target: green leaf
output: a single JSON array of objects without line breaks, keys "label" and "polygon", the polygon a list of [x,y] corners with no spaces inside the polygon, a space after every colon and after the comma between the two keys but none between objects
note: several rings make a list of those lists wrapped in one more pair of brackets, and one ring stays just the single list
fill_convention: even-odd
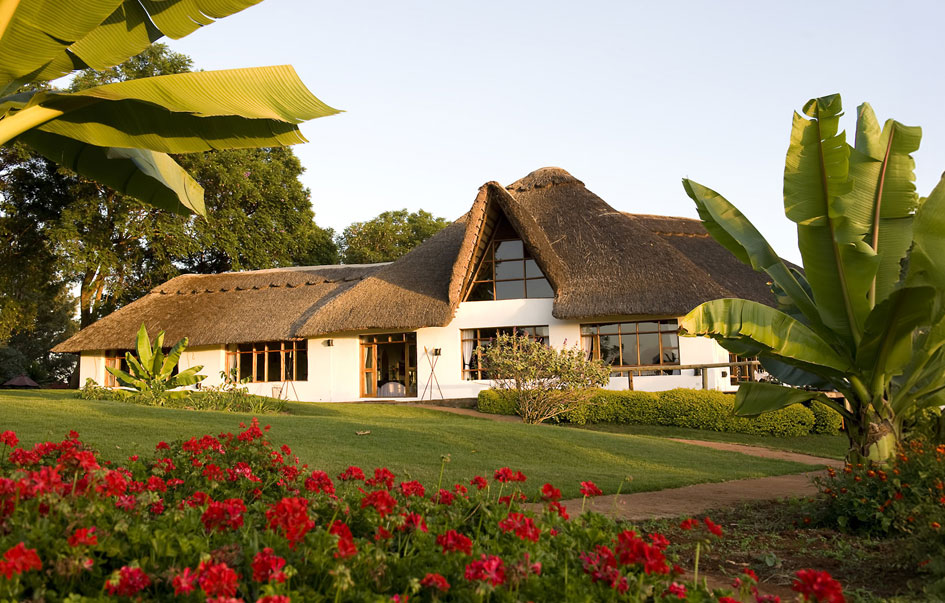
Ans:
[{"label": "green leaf", "polygon": [[936,292],[932,287],[907,287],[896,290],[874,308],[867,319],[863,338],[857,349],[856,364],[861,369],[867,369],[873,374],[879,373],[889,376],[900,374],[909,363],[914,352],[915,332],[917,328],[930,325]]},{"label": "green leaf", "polygon": [[176,39],[186,36],[200,27],[256,4],[261,0],[123,0],[72,0],[64,1],[24,0],[4,0],[4,4],[15,8],[8,23],[0,14],[0,96],[24,83],[55,79],[75,69],[90,67],[100,70],[115,65],[140,52],[163,35]]},{"label": "green leaf", "polygon": [[[735,405],[735,414],[739,416],[756,416],[763,413],[779,410],[791,405],[815,400],[832,407],[839,412],[837,405],[821,392],[804,390],[766,383],[752,382],[747,382],[740,385],[736,394]],[[842,414],[849,418],[851,414],[844,409]]]},{"label": "green leaf", "polygon": [[134,377],[124,371],[114,367],[106,367],[106,370],[116,378],[119,382],[135,389],[141,390],[147,387],[147,383],[143,380]]},{"label": "green leaf", "polygon": [[194,213],[206,216],[203,188],[168,155],[145,149],[113,148],[104,148],[34,129],[16,138],[52,161],[81,175],[148,204],[183,215]]},{"label": "green leaf", "polygon": [[168,383],[168,389],[173,389],[179,387],[189,386],[206,379],[206,376],[197,374],[204,366],[195,366],[182,371],[172,378]]},{"label": "green leaf", "polygon": [[879,256],[879,265],[870,296],[874,304],[888,297],[899,280],[901,271],[901,262],[905,258],[912,241],[913,215],[918,205],[918,197],[915,190],[914,160],[910,154],[919,149],[922,128],[905,126],[893,120],[888,120],[881,131],[871,107],[865,102],[858,109],[855,149],[850,156],[850,172],[854,185],[848,196],[847,213],[856,214],[856,221],[868,224],[866,241]]},{"label": "green leaf", "polygon": [[152,348],[145,324],[142,323],[136,335],[136,348],[138,359],[142,366],[150,368],[152,360]]},{"label": "green leaf", "polygon": [[830,389],[834,387],[833,383],[829,380],[820,375],[815,374],[784,362],[774,357],[768,356],[760,353],[759,358],[763,369],[784,384],[799,387],[812,387],[823,390]]},{"label": "green leaf", "polygon": [[165,332],[160,331],[153,344],[153,357],[151,363],[152,374],[162,378],[161,372],[163,367],[164,360],[163,347]]},{"label": "green leaf", "polygon": [[740,299],[720,299],[701,304],[680,320],[680,334],[694,336],[710,336],[724,346],[729,341],[751,343],[761,352],[787,360],[791,360],[808,365],[814,369],[819,367],[843,373],[851,368],[851,361],[839,354],[813,330],[789,315],[759,303]]},{"label": "green leaf", "polygon": [[40,130],[103,147],[143,148],[166,153],[185,153],[218,149],[283,146],[305,142],[296,124],[311,119],[336,114],[337,110],[325,105],[307,90],[290,65],[256,68],[184,73],[132,80],[98,86],[73,93],[37,93],[22,113],[40,108],[63,113],[36,126]]},{"label": "green leaf", "polygon": [[797,224],[798,242],[808,280],[823,323],[852,344],[859,340],[863,323],[870,309],[867,295],[878,265],[874,252],[863,240],[869,226],[854,213],[848,211],[852,202],[847,195],[854,189],[849,174],[850,147],[846,144],[844,134],[838,131],[842,110],[839,94],[808,101],[804,109],[810,120],[795,113],[791,140],[785,164],[784,189],[785,214]]},{"label": "green leaf", "polygon": [[764,272],[772,278],[774,286],[788,298],[807,320],[809,324],[821,324],[820,316],[810,296],[795,277],[796,272],[789,269],[783,261],[754,226],[740,211],[717,192],[685,178],[682,183],[688,195],[695,203],[699,214],[706,229],[716,241],[721,244],[743,262],[750,265],[757,271]]},{"label": "green leaf", "polygon": [[181,356],[188,344],[188,338],[184,337],[173,346],[166,357],[160,370],[160,375],[170,376],[174,368],[178,363]]},{"label": "green leaf", "polygon": [[944,175],[925,201],[920,205],[914,220],[914,238],[912,250],[909,257],[908,270],[906,280],[907,284],[912,286],[923,285],[931,286],[940,291],[945,291],[945,177]]}]

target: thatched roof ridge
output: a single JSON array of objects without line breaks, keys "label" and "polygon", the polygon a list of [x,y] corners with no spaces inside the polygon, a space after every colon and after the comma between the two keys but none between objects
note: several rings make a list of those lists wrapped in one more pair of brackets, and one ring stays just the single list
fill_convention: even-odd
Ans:
[{"label": "thatched roof ridge", "polygon": [[138,328],[144,323],[152,337],[162,330],[166,331],[165,341],[174,342],[188,336],[190,346],[215,345],[296,338],[300,326],[330,299],[350,289],[364,278],[383,268],[386,264],[370,265],[320,266],[284,268],[205,275],[188,274],[177,277],[155,288],[143,297],[96,322],[54,348],[54,352],[78,352],[84,350],[132,348]]},{"label": "thatched roof ridge", "polygon": [[533,218],[534,228],[524,223],[519,233],[526,241],[542,236],[549,241],[554,253],[542,258],[540,249],[536,257],[546,270],[567,275],[557,283],[553,314],[559,319],[580,319],[618,315],[682,315],[703,301],[730,296],[731,292],[719,284],[681,252],[648,229],[616,210],[586,188],[583,183],[561,168],[542,168],[507,187],[517,205],[512,213],[525,214]]},{"label": "thatched roof ridge", "polygon": [[298,331],[299,336],[310,337],[335,333],[376,329],[395,330],[409,330],[432,326],[445,326],[452,319],[454,307],[450,302],[450,288],[455,260],[462,244],[466,230],[465,219],[460,219],[392,263],[384,266],[345,293],[334,298],[303,324]]}]

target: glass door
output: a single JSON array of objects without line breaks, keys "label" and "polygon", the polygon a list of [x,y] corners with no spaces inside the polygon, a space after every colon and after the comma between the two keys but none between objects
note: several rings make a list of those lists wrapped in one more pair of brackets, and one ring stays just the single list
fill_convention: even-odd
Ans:
[{"label": "glass door", "polygon": [[377,380],[376,376],[377,366],[376,362],[377,354],[376,344],[362,341],[361,348],[361,397],[376,397]]},{"label": "glass door", "polygon": [[360,388],[362,397],[415,397],[417,393],[417,354],[415,333],[395,333],[389,334],[366,335],[360,337],[361,357],[361,383]]}]

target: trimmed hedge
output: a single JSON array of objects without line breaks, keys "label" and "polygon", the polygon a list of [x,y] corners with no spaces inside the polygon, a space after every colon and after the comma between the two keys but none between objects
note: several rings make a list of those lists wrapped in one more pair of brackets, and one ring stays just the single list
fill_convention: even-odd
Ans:
[{"label": "trimmed hedge", "polygon": [[[602,423],[639,424],[672,426],[726,432],[782,436],[800,436],[810,434],[815,426],[815,412],[799,404],[753,418],[737,417],[733,413],[734,396],[716,391],[675,389],[658,392],[600,390],[586,406],[562,416],[562,420],[575,424]],[[479,394],[478,407],[480,411],[496,414],[515,414],[514,394],[485,389]],[[821,413],[823,428],[829,428],[833,420],[825,413]]]},{"label": "trimmed hedge", "polygon": [[842,419],[841,415],[831,408],[819,402],[811,402],[810,409],[814,416],[814,424],[811,430],[811,434],[824,434],[835,435],[841,432],[842,424]]}]

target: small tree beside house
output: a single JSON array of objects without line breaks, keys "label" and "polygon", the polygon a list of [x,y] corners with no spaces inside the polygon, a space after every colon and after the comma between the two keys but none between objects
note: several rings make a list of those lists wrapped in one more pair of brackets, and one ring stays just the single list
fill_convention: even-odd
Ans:
[{"label": "small tree beside house", "polygon": [[589,360],[585,352],[576,347],[556,349],[524,336],[500,334],[483,354],[483,360],[496,389],[501,390],[514,398],[516,411],[525,423],[541,423],[549,419],[577,409],[590,402],[594,388],[604,385],[608,379],[611,367],[599,360]]}]

